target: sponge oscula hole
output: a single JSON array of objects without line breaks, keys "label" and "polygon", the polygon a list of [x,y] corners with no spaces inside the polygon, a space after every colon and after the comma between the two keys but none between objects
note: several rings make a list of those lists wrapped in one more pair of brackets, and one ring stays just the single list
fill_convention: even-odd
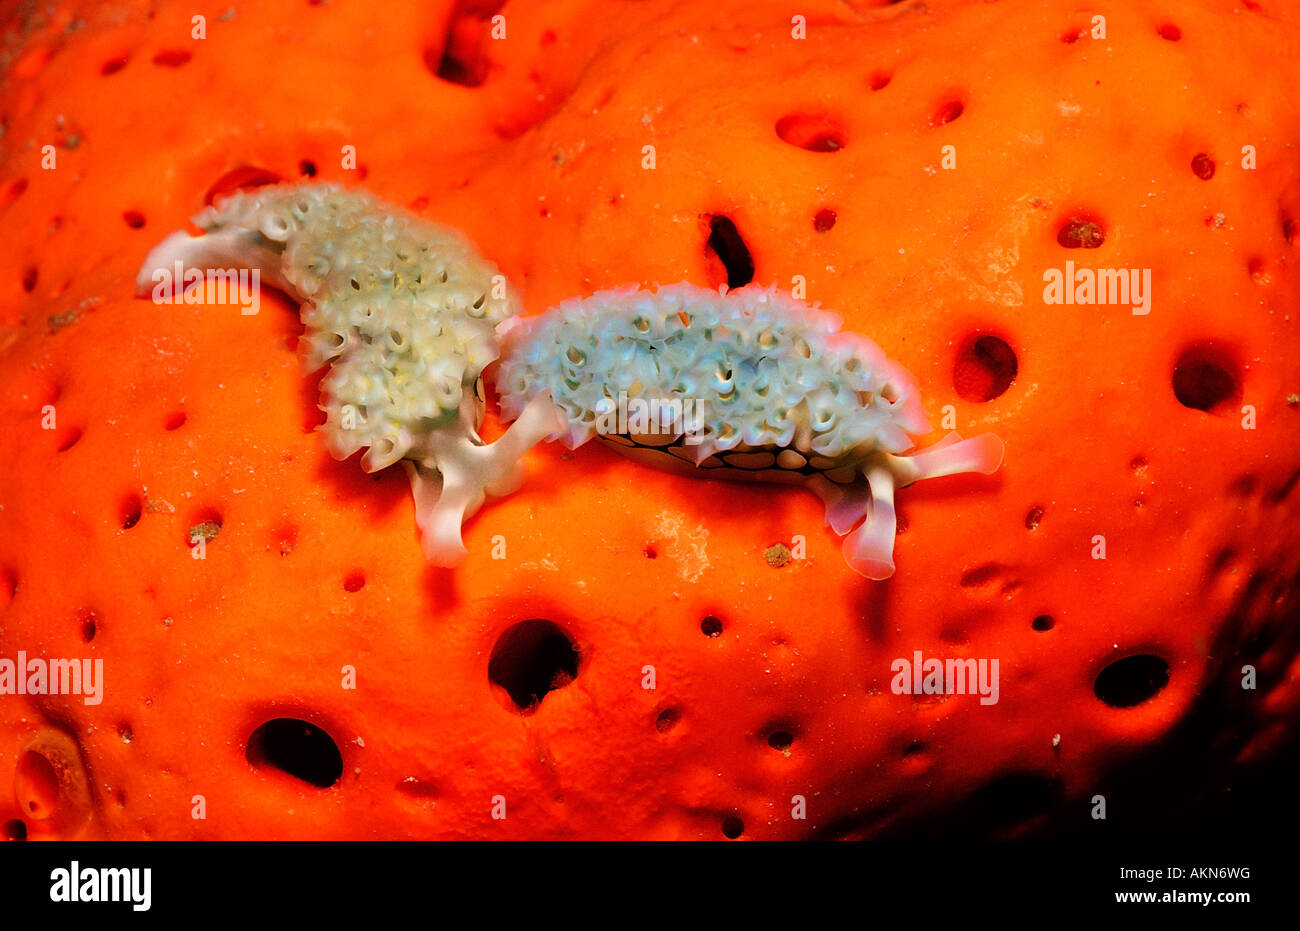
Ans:
[{"label": "sponge oscula hole", "polygon": [[17,178],[8,185],[0,194],[0,208],[5,207],[14,201],[25,192],[29,185],[28,179],[24,178]]},{"label": "sponge oscula hole", "polygon": [[147,221],[143,213],[137,210],[125,210],[122,215],[125,223],[130,229],[139,229],[144,227]]},{"label": "sponge oscula hole", "polygon": [[345,577],[343,585],[346,592],[353,593],[360,591],[366,585],[366,578],[364,573],[360,571],[354,571]]},{"label": "sponge oscula hole", "polygon": [[45,755],[36,750],[27,750],[19,757],[14,776],[14,794],[25,815],[32,820],[42,821],[51,818],[57,811],[60,793],[58,774],[51,762]]},{"label": "sponge oscula hole", "polygon": [[953,376],[954,386],[959,396],[968,401],[979,402],[991,401],[1005,393],[1014,381],[1018,373],[1018,360],[1014,351],[1006,341],[996,335],[975,333],[968,336],[959,347],[954,366]]},{"label": "sponge oscula hole", "polygon": [[666,733],[673,729],[680,719],[681,714],[679,710],[675,708],[666,708],[658,713],[655,720],[655,727],[658,733]]},{"label": "sponge oscula hole", "polygon": [[753,258],[735,223],[728,217],[720,215],[705,215],[708,233],[705,245],[708,262],[708,275],[712,286],[717,287],[724,282],[731,290],[742,287],[753,281],[755,270]]},{"label": "sponge oscula hole", "polygon": [[100,69],[101,76],[109,76],[117,73],[124,69],[128,61],[128,57],[123,55],[108,60],[103,63]]},{"label": "sponge oscula hole", "polygon": [[335,784],[342,775],[343,763],[337,744],[327,732],[312,723],[299,719],[286,717],[269,720],[255,729],[246,743],[246,758],[253,767],[259,769],[274,768],[313,786],[327,788]]},{"label": "sponge oscula hole", "polygon": [[185,49],[171,48],[159,51],[152,59],[153,64],[160,67],[179,68],[188,63],[192,58],[191,52]]},{"label": "sponge oscula hole", "polygon": [[223,526],[223,518],[219,511],[211,508],[205,508],[195,513],[193,517],[187,524],[185,532],[185,543],[192,548],[198,546],[202,542],[205,546],[217,538]]},{"label": "sponge oscula hole", "polygon": [[1241,396],[1240,372],[1233,355],[1223,348],[1207,342],[1188,347],[1175,362],[1172,379],[1173,392],[1179,403],[1188,408],[1218,415],[1233,413]]},{"label": "sponge oscula hole", "polygon": [[27,838],[27,831],[26,824],[20,819],[12,819],[5,822],[3,828],[5,839],[11,841],[25,841]]},{"label": "sponge oscula hole", "polygon": [[814,230],[819,233],[824,233],[830,231],[834,226],[837,220],[837,215],[836,211],[830,208],[822,208],[814,215],[813,222]]},{"label": "sponge oscula hole", "polygon": [[1045,632],[1049,631],[1056,625],[1053,616],[1043,614],[1034,618],[1031,624],[1033,630],[1040,632]]},{"label": "sponge oscula hole", "polygon": [[39,279],[39,272],[36,266],[28,266],[23,270],[22,277],[22,289],[27,293],[34,291]]},{"label": "sponge oscula hole", "polygon": [[744,825],[743,820],[735,816],[729,816],[724,819],[722,823],[721,828],[723,835],[729,839],[738,839],[744,832]]},{"label": "sponge oscula hole", "polygon": [[79,427],[71,427],[61,431],[57,449],[58,452],[64,452],[69,450],[79,442],[83,434],[83,430]]},{"label": "sponge oscula hole", "polygon": [[887,87],[892,79],[892,75],[889,71],[879,70],[872,73],[868,80],[868,86],[873,91],[878,91]]},{"label": "sponge oscula hole", "polygon": [[298,170],[301,175],[308,178],[315,177],[318,172],[317,166],[312,160],[306,159],[301,159],[298,164]]},{"label": "sponge oscula hole", "polygon": [[1257,285],[1262,286],[1268,286],[1272,281],[1272,274],[1266,261],[1261,258],[1257,257],[1250,260],[1248,264],[1248,272],[1252,282]]},{"label": "sponge oscula hole", "polygon": [[775,125],[776,134],[782,141],[810,152],[821,153],[829,153],[838,151],[847,145],[848,135],[845,129],[836,121],[826,114],[797,113],[787,115],[779,119]]},{"label": "sponge oscula hole", "polygon": [[794,735],[790,730],[782,729],[770,731],[767,738],[768,745],[773,749],[784,753],[790,750],[794,741]]},{"label": "sponge oscula hole", "polygon": [[205,194],[204,201],[205,205],[211,206],[215,200],[238,190],[245,190],[280,183],[283,179],[277,173],[257,166],[241,165],[227,172],[218,178]]},{"label": "sponge oscula hole", "polygon": [[1213,158],[1208,154],[1203,152],[1195,155],[1191,161],[1191,168],[1194,174],[1199,178],[1203,180],[1209,180],[1214,176],[1216,168],[1216,164]]},{"label": "sponge oscula hole", "polygon": [[537,618],[520,622],[507,629],[497,639],[488,662],[488,677],[491,684],[504,692],[512,709],[526,715],[536,711],[547,694],[570,684],[579,674],[579,647],[563,628],[549,620]]},{"label": "sponge oscula hole", "polygon": [[706,637],[713,638],[717,638],[722,634],[724,627],[723,623],[718,617],[710,615],[703,618],[700,625],[701,631]]},{"label": "sponge oscula hole", "polygon": [[1105,226],[1098,217],[1085,213],[1071,215],[1065,218],[1058,227],[1057,238],[1058,244],[1065,248],[1098,248],[1105,242],[1106,236]]},{"label": "sponge oscula hole", "polygon": [[486,48],[493,43],[487,41],[490,17],[503,5],[494,1],[483,4],[456,4],[456,10],[448,19],[446,31],[441,41],[426,48],[423,57],[426,68],[439,79],[465,87],[479,87],[486,81],[491,67]]},{"label": "sponge oscula hole", "polygon": [[140,520],[143,510],[143,501],[140,495],[133,493],[129,493],[122,500],[119,507],[119,522],[122,530],[132,529]]},{"label": "sponge oscula hole", "polygon": [[1029,530],[1037,530],[1046,511],[1040,506],[1034,506],[1027,512],[1025,520],[1025,527]]},{"label": "sponge oscula hole", "polygon": [[1177,25],[1170,23],[1164,23],[1157,28],[1157,32],[1160,37],[1168,41],[1179,41],[1182,37],[1181,29]]},{"label": "sponge oscula hole", "polygon": [[1170,667],[1166,661],[1152,654],[1137,654],[1110,663],[1097,676],[1094,683],[1094,692],[1099,700],[1113,707],[1126,708],[1137,706],[1156,696],[1169,683]]},{"label": "sponge oscula hole", "polygon": [[931,126],[936,127],[950,123],[958,119],[964,113],[965,105],[961,100],[954,99],[945,102],[938,107],[933,114],[930,121]]},{"label": "sponge oscula hole", "polygon": [[99,619],[94,610],[85,610],[79,613],[78,618],[81,636],[84,642],[88,643],[92,642],[98,633]]},{"label": "sponge oscula hole", "polygon": [[185,424],[188,415],[183,411],[173,411],[165,416],[163,426],[166,431],[175,431]]}]

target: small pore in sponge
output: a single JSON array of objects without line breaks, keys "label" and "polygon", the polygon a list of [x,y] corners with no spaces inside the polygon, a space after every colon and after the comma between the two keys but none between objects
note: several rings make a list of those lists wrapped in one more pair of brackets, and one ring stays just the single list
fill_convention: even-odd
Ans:
[{"label": "small pore in sponge", "polygon": [[736,224],[728,217],[720,215],[706,215],[708,233],[706,244],[707,253],[721,265],[721,270],[710,268],[710,279],[715,286],[725,283],[729,289],[740,288],[750,283],[754,277],[755,269],[753,257]]},{"label": "small pore in sponge", "polygon": [[953,379],[958,395],[966,400],[976,402],[988,402],[1004,394],[1014,381],[1019,371],[1017,356],[1008,343],[1000,337],[992,334],[971,334],[960,346],[954,365]]},{"label": "small pore in sponge", "polygon": [[1090,214],[1077,214],[1066,218],[1058,226],[1057,241],[1060,246],[1071,249],[1081,248],[1088,249],[1100,247],[1106,241],[1106,229],[1100,219]]},{"label": "small pore in sponge", "polygon": [[1234,411],[1241,396],[1239,372],[1232,355],[1225,349],[1209,342],[1191,346],[1181,354],[1175,364],[1172,379],[1173,393],[1183,407],[1218,415],[1226,415]]},{"label": "small pore in sponge", "polygon": [[535,713],[547,695],[570,684],[580,674],[579,647],[563,628],[550,620],[537,618],[517,623],[502,633],[495,643],[488,663],[488,677],[491,684],[503,690],[514,710],[523,715]]},{"label": "small pore in sponge", "polygon": [[342,777],[343,761],[337,743],[326,731],[312,723],[294,718],[275,718],[259,726],[250,736],[246,745],[246,758],[254,768],[278,770],[300,781],[319,788],[327,788],[334,785]]},{"label": "small pore in sponge", "polygon": [[784,142],[810,152],[819,153],[834,153],[845,147],[849,141],[847,131],[836,121],[824,114],[813,114],[798,113],[785,116],[778,120],[775,126],[776,135]]}]

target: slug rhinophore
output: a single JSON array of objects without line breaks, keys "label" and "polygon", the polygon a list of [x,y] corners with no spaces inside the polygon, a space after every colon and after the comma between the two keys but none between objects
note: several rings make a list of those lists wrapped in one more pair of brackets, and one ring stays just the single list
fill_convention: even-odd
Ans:
[{"label": "slug rhinophore", "polygon": [[362,468],[371,473],[402,460],[410,479],[424,554],[433,563],[453,566],[466,556],[460,528],[489,495],[506,495],[522,481],[521,456],[543,437],[558,430],[553,406],[541,395],[525,406],[505,436],[487,446],[476,433],[483,418],[482,370],[500,355],[495,326],[518,311],[519,301],[504,279],[463,234],[425,221],[366,194],[325,184],[271,186],[234,194],[193,217],[204,233],[194,238],[179,230],[150,251],[137,277],[137,294],[155,294],[169,282],[189,280],[189,270],[230,273],[233,268],[257,269],[265,281],[298,299],[305,332],[298,346],[306,373],[331,365],[321,384],[326,448],[339,460],[363,449]]},{"label": "slug rhinophore", "polygon": [[1002,462],[1003,442],[991,433],[964,440],[954,432],[926,449],[916,451],[911,437],[931,430],[913,377],[867,338],[841,329],[840,319],[773,290],[750,286],[727,294],[678,283],[653,292],[631,288],[605,291],[559,304],[534,319],[516,318],[502,327],[504,347],[498,382],[505,417],[525,417],[538,397],[551,397],[565,425],[553,435],[573,448],[597,436],[642,462],[690,475],[805,484],[826,503],[827,524],[844,539],[843,552],[850,567],[871,580],[893,575],[894,490],[922,479],[967,472],[992,473]]}]

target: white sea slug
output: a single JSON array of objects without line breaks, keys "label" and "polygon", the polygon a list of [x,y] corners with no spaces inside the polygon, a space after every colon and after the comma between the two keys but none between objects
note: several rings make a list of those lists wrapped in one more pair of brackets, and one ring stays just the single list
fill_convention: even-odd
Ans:
[{"label": "white sea slug", "polygon": [[915,450],[912,437],[931,430],[913,377],[869,339],[840,329],[841,319],[771,290],[750,286],[727,294],[678,283],[652,292],[633,288],[605,291],[565,302],[532,319],[514,319],[501,330],[505,342],[498,383],[505,417],[526,416],[537,397],[551,397],[565,425],[553,435],[573,448],[597,436],[643,462],[690,475],[805,484],[824,499],[828,525],[844,539],[843,551],[850,568],[873,580],[892,576],[895,529],[894,490],[918,480],[965,472],[992,473],[1002,463],[1003,443],[991,433],[964,440],[955,432],[924,450]]},{"label": "white sea slug", "polygon": [[137,292],[145,296],[182,271],[256,269],[264,281],[298,299],[305,331],[299,345],[305,372],[331,365],[321,383],[324,441],[331,454],[341,460],[365,448],[361,466],[372,473],[402,460],[410,478],[423,550],[431,563],[454,566],[466,555],[460,528],[489,495],[509,494],[522,479],[521,456],[534,444],[557,429],[553,406],[539,396],[498,441],[486,446],[477,434],[483,415],[481,372],[500,355],[495,327],[518,311],[518,299],[496,270],[460,232],[429,223],[367,195],[326,184],[272,186],[234,194],[193,217],[205,233],[194,238],[182,231],[168,236],[147,257],[137,279]]}]

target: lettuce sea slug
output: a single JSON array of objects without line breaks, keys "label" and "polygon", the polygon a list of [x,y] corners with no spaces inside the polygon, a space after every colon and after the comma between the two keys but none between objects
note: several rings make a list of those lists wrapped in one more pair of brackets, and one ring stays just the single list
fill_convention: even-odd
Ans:
[{"label": "lettuce sea slug", "polygon": [[138,294],[148,295],[177,271],[255,269],[266,282],[298,299],[305,331],[299,347],[306,373],[331,366],[321,383],[324,442],[332,455],[342,460],[364,449],[361,464],[370,473],[402,460],[411,482],[423,550],[431,563],[454,566],[466,555],[460,528],[489,495],[509,494],[522,479],[521,456],[541,438],[557,429],[552,406],[542,397],[516,411],[518,419],[500,440],[487,446],[476,433],[483,416],[482,370],[500,354],[495,327],[518,311],[518,300],[502,276],[461,233],[429,223],[365,194],[326,184],[269,186],[234,194],[193,218],[205,232],[195,238],[180,230],[151,250],[136,280]]},{"label": "lettuce sea slug", "polygon": [[597,436],[642,462],[690,475],[805,484],[823,498],[828,526],[845,538],[843,551],[850,568],[871,579],[886,579],[894,572],[895,489],[922,479],[967,472],[992,473],[1002,463],[1003,443],[991,433],[964,440],[955,432],[924,450],[915,450],[911,436],[930,432],[913,377],[869,339],[840,329],[840,319],[771,290],[752,286],[726,293],[678,283],[652,292],[632,288],[599,292],[586,299],[569,300],[532,319],[515,318],[501,329],[505,343],[498,385],[505,417],[536,418],[536,399],[551,397],[564,426],[552,435],[573,448]]}]

